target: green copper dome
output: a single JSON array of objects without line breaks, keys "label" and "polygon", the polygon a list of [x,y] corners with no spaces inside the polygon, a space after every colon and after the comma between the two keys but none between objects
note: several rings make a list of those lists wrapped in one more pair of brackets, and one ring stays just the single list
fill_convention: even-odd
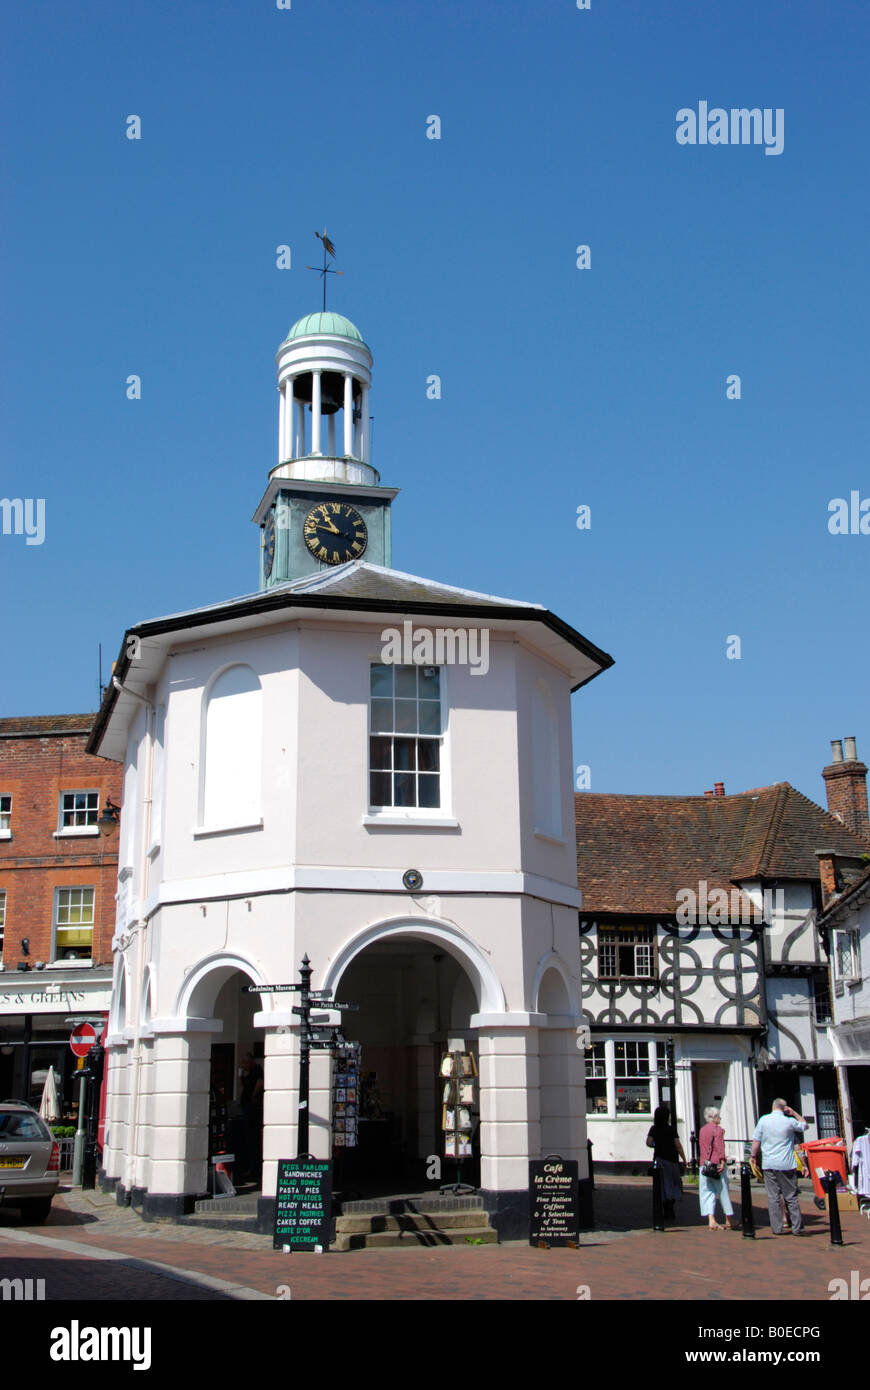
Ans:
[{"label": "green copper dome", "polygon": [[355,325],[342,315],[331,311],[310,313],[300,319],[291,327],[285,342],[302,336],[327,334],[347,338],[362,343],[364,339]]}]

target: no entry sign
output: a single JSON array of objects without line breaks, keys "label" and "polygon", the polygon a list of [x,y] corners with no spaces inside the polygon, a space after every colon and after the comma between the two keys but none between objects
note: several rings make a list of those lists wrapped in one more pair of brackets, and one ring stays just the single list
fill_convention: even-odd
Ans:
[{"label": "no entry sign", "polygon": [[70,1037],[70,1046],[73,1053],[76,1057],[82,1058],[86,1057],[97,1040],[96,1032],[90,1024],[82,1023],[73,1030]]}]

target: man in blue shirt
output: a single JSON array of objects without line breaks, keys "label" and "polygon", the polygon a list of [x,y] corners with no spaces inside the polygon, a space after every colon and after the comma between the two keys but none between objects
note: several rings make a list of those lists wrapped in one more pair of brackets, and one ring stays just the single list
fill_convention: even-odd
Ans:
[{"label": "man in blue shirt", "polygon": [[794,1236],[805,1235],[798,1198],[798,1188],[795,1155],[795,1144],[807,1127],[806,1122],[781,1099],[775,1099],[770,1113],[761,1117],[754,1132],[751,1157],[757,1164],[760,1153],[767,1197],[771,1228],[775,1235],[783,1234],[783,1219],[780,1197],[785,1199]]}]

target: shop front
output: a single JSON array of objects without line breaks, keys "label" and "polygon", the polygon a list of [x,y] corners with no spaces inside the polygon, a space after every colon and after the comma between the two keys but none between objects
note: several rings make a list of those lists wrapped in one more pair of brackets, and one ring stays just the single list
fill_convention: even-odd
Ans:
[{"label": "shop front", "polygon": [[0,977],[0,1099],[18,1099],[39,1108],[49,1068],[54,1070],[62,1121],[74,1121],[78,1100],[78,1089],[74,1079],[79,1063],[69,1046],[70,1032],[80,1022],[91,1022],[99,1038],[107,1021],[111,992],[111,969],[96,967],[84,971],[72,969],[53,971],[50,978],[35,972],[5,971]]}]

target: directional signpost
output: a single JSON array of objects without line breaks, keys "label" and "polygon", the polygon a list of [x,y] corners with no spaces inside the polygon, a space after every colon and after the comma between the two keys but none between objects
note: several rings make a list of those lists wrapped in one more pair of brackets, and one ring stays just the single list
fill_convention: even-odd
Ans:
[{"label": "directional signpost", "polygon": [[[359,1005],[334,1002],[331,990],[312,991],[309,985],[313,971],[307,953],[300,964],[300,982],[272,985],[250,985],[242,988],[244,992],[257,994],[300,993],[300,1004],[291,1008],[301,1019],[297,1160],[279,1160],[279,1178],[276,1208],[275,1247],[287,1250],[304,1248],[322,1250],[328,1249],[328,1229],[331,1219],[332,1160],[318,1160],[308,1152],[309,1134],[310,1057],[311,1049],[328,1050],[344,1044],[345,1040],[339,1027],[320,1025],[312,1021],[312,1013],[324,1010],[357,1010]],[[303,1208],[295,1209],[302,1202],[312,1218],[307,1234],[303,1234]],[[298,1221],[299,1241],[288,1240],[288,1225]],[[316,1182],[317,1196],[312,1190]]]}]

